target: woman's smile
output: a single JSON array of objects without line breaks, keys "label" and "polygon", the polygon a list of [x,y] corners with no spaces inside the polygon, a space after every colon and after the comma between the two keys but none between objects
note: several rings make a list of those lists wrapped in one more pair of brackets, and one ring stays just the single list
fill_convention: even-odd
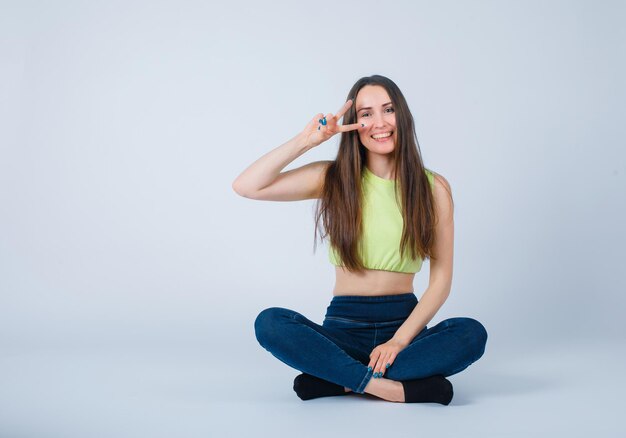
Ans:
[{"label": "woman's smile", "polygon": [[383,143],[392,140],[393,131],[390,131],[386,133],[376,134],[371,136],[374,140],[380,143]]}]

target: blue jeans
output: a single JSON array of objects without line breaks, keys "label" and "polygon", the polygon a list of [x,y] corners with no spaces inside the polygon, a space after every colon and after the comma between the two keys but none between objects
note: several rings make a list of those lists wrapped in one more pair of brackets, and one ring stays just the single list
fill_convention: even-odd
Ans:
[{"label": "blue jeans", "polygon": [[[363,393],[374,371],[368,370],[369,356],[374,347],[391,339],[397,330],[410,314],[418,301],[414,292],[380,296],[333,296],[322,325],[318,325],[299,313],[289,309],[278,307],[270,307],[260,312],[254,323],[256,337],[260,345],[285,364],[303,372],[346,387],[357,393]],[[445,320],[430,328],[425,327],[397,356],[392,365],[386,369],[384,377],[398,381],[422,378],[434,375],[450,376],[463,370],[483,355],[487,338],[487,332],[481,323],[471,318],[458,317]]]}]

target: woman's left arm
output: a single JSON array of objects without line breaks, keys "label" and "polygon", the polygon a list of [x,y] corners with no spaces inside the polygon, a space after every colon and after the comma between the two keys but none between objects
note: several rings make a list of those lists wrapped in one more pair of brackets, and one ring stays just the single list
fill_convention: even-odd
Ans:
[{"label": "woman's left arm", "polygon": [[397,330],[392,338],[388,341],[375,347],[370,354],[369,367],[374,371],[374,377],[382,377],[387,367],[392,365],[398,353],[408,346],[417,335],[431,320],[446,300],[450,292],[452,279],[454,230],[453,221],[453,206],[450,185],[443,176],[435,174],[434,194],[436,211],[438,216],[438,222],[435,229],[435,237],[433,253],[437,260],[430,260],[430,274],[428,287],[409,316]]},{"label": "woman's left arm", "polygon": [[435,174],[434,195],[437,214],[439,218],[435,233],[435,239],[433,251],[438,260],[430,260],[430,268],[429,285],[412,312],[406,320],[398,329],[391,339],[403,346],[407,346],[430,321],[445,302],[450,292],[451,288],[453,269],[453,249],[454,237],[453,206],[450,185],[443,176]]}]

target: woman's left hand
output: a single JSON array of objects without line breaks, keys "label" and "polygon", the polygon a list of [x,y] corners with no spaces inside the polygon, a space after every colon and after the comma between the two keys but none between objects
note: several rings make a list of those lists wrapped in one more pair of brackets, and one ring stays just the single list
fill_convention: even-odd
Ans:
[{"label": "woman's left hand", "polygon": [[[379,345],[374,348],[370,354],[370,358],[369,367],[373,368],[374,377],[382,377],[387,369],[392,365],[398,353],[404,349],[406,345],[395,340],[391,339],[385,343]],[[379,375],[375,374],[377,373],[382,373]]]}]

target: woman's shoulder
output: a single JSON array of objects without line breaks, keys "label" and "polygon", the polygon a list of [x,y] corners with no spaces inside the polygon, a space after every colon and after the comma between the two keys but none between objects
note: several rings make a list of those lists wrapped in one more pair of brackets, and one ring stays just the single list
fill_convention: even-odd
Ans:
[{"label": "woman's shoulder", "polygon": [[426,174],[429,180],[434,188],[439,187],[446,189],[450,192],[452,190],[448,181],[444,176],[437,172],[433,170],[428,168],[424,168]]},{"label": "woman's shoulder", "polygon": [[451,186],[446,178],[441,174],[430,169],[425,169],[426,173],[432,175],[428,177],[431,178],[432,190],[434,196],[435,202],[444,213],[448,214],[453,211],[453,202]]}]

